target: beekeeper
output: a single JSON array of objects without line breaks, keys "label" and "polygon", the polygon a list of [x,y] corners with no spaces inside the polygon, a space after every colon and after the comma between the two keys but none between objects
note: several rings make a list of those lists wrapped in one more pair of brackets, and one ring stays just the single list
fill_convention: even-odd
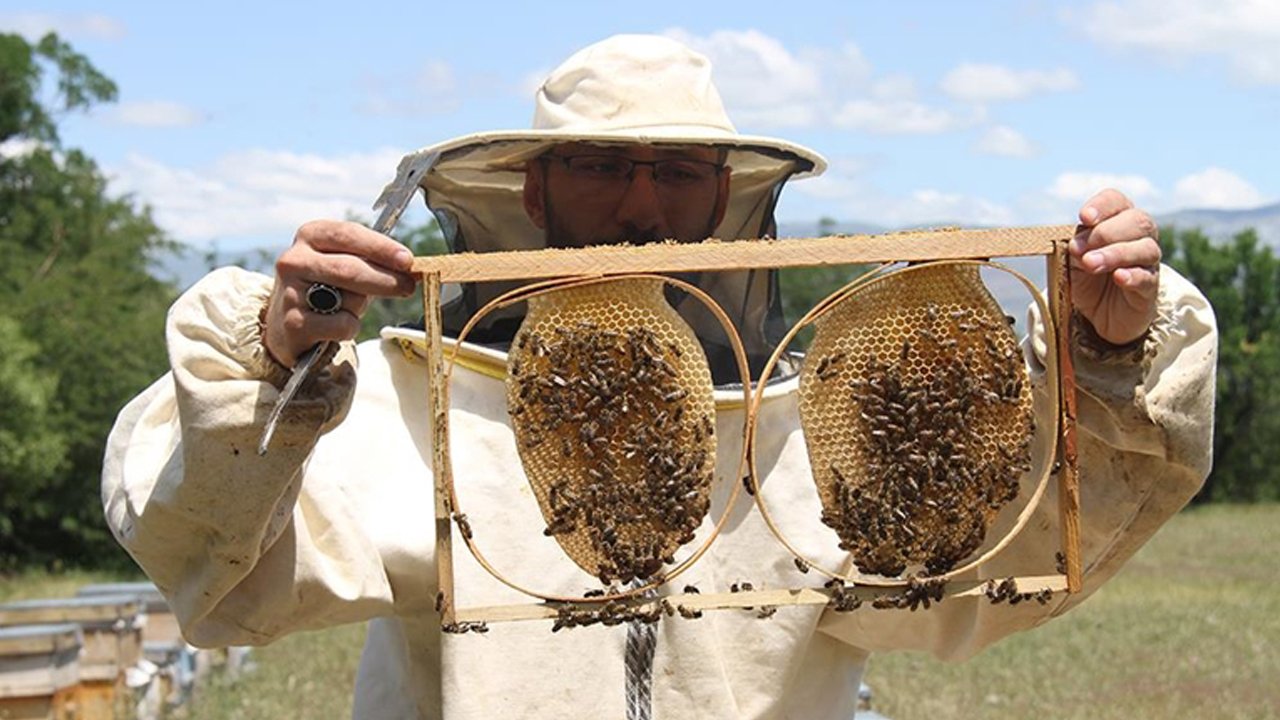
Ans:
[{"label": "beekeeper", "polygon": [[[1085,201],[1071,271],[1082,331],[1072,338],[1079,384],[1084,593],[1014,606],[954,597],[926,612],[785,607],[766,620],[742,610],[707,612],[704,617],[550,632],[548,621],[494,623],[487,634],[442,635],[436,612],[435,532],[422,331],[397,328],[357,347],[350,343],[371,297],[413,294],[410,253],[395,241],[350,222],[307,222],[277,262],[275,278],[231,268],[212,272],[174,303],[166,330],[172,370],[123,408],[109,441],[101,490],[114,534],[169,599],[190,642],[206,646],[265,644],[294,631],[368,621],[368,636],[356,685],[354,715],[361,718],[621,717],[706,718],[850,718],[869,653],[897,649],[927,650],[943,658],[966,658],[999,638],[1060,615],[1099,587],[1195,493],[1209,469],[1216,338],[1212,308],[1189,283],[1161,264],[1154,221],[1120,193],[1108,189]],[[532,130],[474,134],[435,146],[441,156],[422,186],[454,252],[649,241],[754,238],[774,233],[774,209],[785,181],[822,172],[822,157],[793,143],[738,134],[724,112],[706,59],[666,37],[616,36],[580,51],[553,72],[538,91]],[[502,572],[549,593],[580,595],[593,581],[558,552],[529,497],[505,409],[503,346],[521,320],[516,309],[487,316],[457,351],[450,392],[455,480],[477,542]],[[742,580],[759,587],[813,586],[823,579],[801,573],[749,503],[738,503],[711,549],[677,583],[721,593]],[[757,430],[761,480],[809,512],[813,490],[798,420],[795,369],[784,367],[769,383]],[[691,277],[731,313],[756,370],[784,331],[773,272],[740,272]],[[1052,493],[1021,534],[981,571],[987,577],[1044,573],[1060,544]],[[286,412],[268,456],[254,452],[266,417],[299,354],[322,339],[344,342]],[[530,602],[459,551],[454,554],[458,604],[471,607]],[[743,415],[741,389],[717,390],[717,476],[736,481]],[[740,380],[697,302],[677,307],[699,334],[719,384]],[[455,333],[501,286],[458,287],[445,299],[445,333]],[[844,560],[826,528],[807,515],[792,523],[814,534],[792,538],[830,568]],[[1034,316],[1025,354],[1034,379],[1043,376],[1043,328]]]}]

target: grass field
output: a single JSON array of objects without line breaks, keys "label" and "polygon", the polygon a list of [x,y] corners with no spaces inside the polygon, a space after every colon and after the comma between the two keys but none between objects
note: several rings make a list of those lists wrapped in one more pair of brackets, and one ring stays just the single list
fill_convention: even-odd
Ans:
[{"label": "grass field", "polygon": [[[1042,628],[1008,639],[966,663],[946,664],[918,654],[889,654],[874,657],[866,680],[875,692],[875,710],[895,720],[967,718],[1280,718],[1280,555],[1280,505],[1200,508],[1179,514],[1113,581],[1076,610]],[[206,685],[187,716],[212,719],[347,718],[363,633],[362,627],[345,627],[323,632],[300,634],[254,651],[258,670],[234,684],[219,680]],[[4,580],[0,599],[71,594],[80,583],[110,579],[92,575],[50,577],[30,574]]]},{"label": "grass field", "polygon": [[1280,542],[1280,506],[1198,508],[1176,516],[1115,578],[1076,610],[1044,626],[997,644],[969,662],[948,665],[917,654],[890,654],[874,657],[866,681],[875,689],[876,709],[894,720],[962,718],[1280,718],[1280,558],[1275,549]]}]

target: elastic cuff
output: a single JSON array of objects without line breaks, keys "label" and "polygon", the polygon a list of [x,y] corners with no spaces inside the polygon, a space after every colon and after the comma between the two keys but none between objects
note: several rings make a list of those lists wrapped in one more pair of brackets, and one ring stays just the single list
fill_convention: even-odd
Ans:
[{"label": "elastic cuff", "polygon": [[[1123,345],[1115,345],[1101,338],[1088,320],[1074,310],[1071,334],[1073,347],[1081,357],[1105,365],[1136,365],[1145,363],[1153,357],[1168,337],[1175,323],[1176,306],[1167,289],[1167,283],[1162,282],[1157,295],[1155,316],[1145,332],[1137,338]],[[1161,266],[1162,274],[1165,268]]]},{"label": "elastic cuff", "polygon": [[276,360],[267,349],[263,340],[265,329],[265,317],[270,296],[269,292],[262,300],[259,311],[251,322],[236,328],[236,333],[239,346],[247,351],[246,368],[254,378],[271,383],[278,389],[283,388],[291,374],[291,370]]},{"label": "elastic cuff", "polygon": [[1081,357],[1094,361],[1111,364],[1137,364],[1143,359],[1147,342],[1151,336],[1151,328],[1133,340],[1121,345],[1114,344],[1100,337],[1091,322],[1077,311],[1072,311],[1071,333],[1072,345]]}]

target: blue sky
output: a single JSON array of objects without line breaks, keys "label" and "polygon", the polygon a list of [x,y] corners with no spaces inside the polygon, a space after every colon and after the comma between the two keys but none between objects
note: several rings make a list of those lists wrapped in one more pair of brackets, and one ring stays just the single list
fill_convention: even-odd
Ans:
[{"label": "blue sky", "polygon": [[1111,0],[1107,2],[717,2],[405,3],[384,7],[346,3],[95,3],[48,0],[0,11],[0,29],[34,37],[55,29],[120,85],[120,102],[63,121],[63,141],[95,156],[118,191],[136,194],[174,238],[198,247],[283,246],[305,220],[365,211],[404,152],[474,131],[528,127],[535,84],[555,65],[586,44],[621,31],[671,34],[710,56],[725,101],[740,131],[782,137],[817,149],[832,162],[827,176],[791,184],[778,211],[782,221],[811,222],[822,216],[894,226],[929,224],[1029,224],[1071,222],[1078,204],[1101,186],[1117,186],[1155,213],[1191,207],[1246,208],[1280,201],[1276,128],[1280,126],[1280,4],[1271,0]]}]

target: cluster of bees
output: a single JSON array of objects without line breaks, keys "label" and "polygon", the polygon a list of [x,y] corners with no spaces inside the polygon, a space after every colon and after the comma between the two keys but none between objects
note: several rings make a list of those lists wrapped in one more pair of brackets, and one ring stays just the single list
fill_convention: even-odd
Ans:
[{"label": "cluster of bees", "polygon": [[[942,578],[924,578],[914,575],[908,578],[908,584],[900,592],[881,595],[872,600],[872,607],[878,609],[907,609],[913,612],[919,608],[928,609],[933,603],[941,603],[945,596],[946,580]],[[838,612],[847,612],[855,610],[862,606],[863,602],[854,591],[854,586],[848,585],[838,578],[834,578],[825,584],[831,599],[828,602],[828,607]]]},{"label": "cluster of bees", "polygon": [[[893,358],[881,358],[871,353],[860,372],[844,382],[861,440],[859,450],[842,465],[833,461],[827,469],[832,479],[832,502],[825,504],[821,520],[838,534],[841,548],[850,552],[861,571],[888,576],[899,576],[911,565],[922,565],[929,575],[948,572],[980,546],[995,512],[1017,496],[1022,475],[1031,469],[1030,452],[1033,419],[1024,402],[1023,366],[1013,347],[1002,348],[985,332],[980,343],[969,340],[959,347],[955,336],[970,333],[991,322],[965,309],[951,313],[951,332],[941,322],[936,307],[928,308],[929,322],[904,340]],[[1011,411],[1017,415],[1018,439],[1012,446],[986,437]],[[844,351],[820,358],[816,374],[823,383],[843,375]]]},{"label": "cluster of bees", "polygon": [[1042,605],[1047,603],[1052,599],[1053,591],[1047,588],[1033,593],[1020,593],[1015,579],[1010,577],[998,582],[992,578],[984,584],[984,595],[994,604],[999,604],[1006,601],[1011,605],[1016,605],[1024,601],[1034,599]]},{"label": "cluster of bees", "polygon": [[464,634],[471,633],[484,634],[489,631],[487,623],[480,621],[465,621],[456,623],[447,623],[441,626],[442,632],[449,634]]},{"label": "cluster of bees", "polygon": [[552,627],[553,633],[565,628],[582,627],[598,624],[612,626],[627,622],[636,622],[651,625],[666,616],[673,616],[676,612],[676,608],[667,599],[663,599],[647,609],[643,607],[633,607],[621,601],[615,600],[607,602],[598,608],[584,608],[571,605],[563,605],[558,608],[557,615]]},{"label": "cluster of bees", "polygon": [[675,549],[691,540],[707,512],[714,464],[714,424],[708,413],[697,411],[681,381],[680,365],[684,352],[675,342],[664,342],[645,326],[612,331],[582,320],[569,327],[557,326],[545,334],[521,331],[509,369],[509,408],[526,471],[536,490],[546,523],[545,534],[556,538],[576,562],[606,585],[654,577],[665,563],[673,563]]}]

